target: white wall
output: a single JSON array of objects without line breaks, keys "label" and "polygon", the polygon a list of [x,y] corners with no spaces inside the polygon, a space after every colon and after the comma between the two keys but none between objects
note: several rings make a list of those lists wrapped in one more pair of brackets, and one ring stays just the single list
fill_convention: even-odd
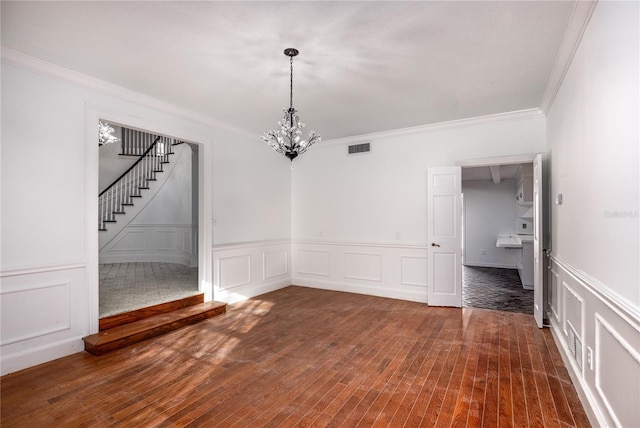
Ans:
[{"label": "white wall", "polygon": [[319,145],[299,158],[293,170],[293,215],[292,220],[293,234],[296,239],[319,239],[385,242],[392,241],[426,244],[426,170],[432,166],[450,166],[464,160],[545,152],[545,118],[541,115],[532,114],[517,119],[505,114],[504,120],[495,119],[476,122],[472,125],[454,124],[448,127],[426,127],[420,132],[369,138],[365,135],[362,140],[372,139],[372,150],[370,154],[347,156],[346,143]]},{"label": "white wall", "polygon": [[[295,160],[292,184],[293,282],[297,284],[401,298],[426,302],[427,237],[426,226],[426,183],[428,167],[450,166],[465,160],[536,153],[545,151],[545,118],[539,112],[533,111],[423,127],[419,129],[355,137],[346,140],[322,143]],[[347,156],[347,144],[371,140],[372,153]]]},{"label": "white wall", "polygon": [[[516,182],[512,179],[503,180],[498,184],[494,184],[492,180],[477,180],[463,181],[462,187],[464,198],[464,264],[471,266],[500,267],[516,269],[518,264],[518,255],[522,252],[520,249],[496,248],[496,242],[498,235],[506,235],[515,234],[516,214],[516,204],[515,200]],[[485,255],[481,254],[484,249]]]},{"label": "white wall", "polygon": [[[81,338],[97,329],[97,229],[90,225],[97,219],[98,166],[97,131],[87,131],[86,118],[95,116],[203,144],[200,153],[203,159],[212,159],[207,153],[213,152],[213,161],[201,165],[201,173],[207,178],[205,199],[213,200],[213,211],[200,225],[203,231],[214,232],[200,241],[209,243],[207,269],[201,270],[201,285],[211,294],[213,283],[211,244],[229,243],[270,239],[290,239],[290,169],[285,159],[261,143],[259,138],[231,130],[168,104],[20,54],[2,49],[2,71],[1,224],[2,228],[0,286],[2,321],[1,360],[3,374],[83,349]],[[46,302],[68,302],[63,306],[47,305]]]},{"label": "white wall", "polygon": [[214,150],[214,245],[221,245],[239,242],[264,241],[291,237],[291,172],[289,160],[271,149],[257,137],[253,139],[230,142],[226,144],[216,144]]},{"label": "white wall", "polygon": [[[98,188],[100,193],[104,190],[132,165],[136,162],[137,157],[133,156],[120,156],[121,150],[121,146],[120,141],[116,143],[105,144],[99,147],[99,181]],[[113,135],[121,139],[122,132],[121,127],[113,125],[114,131]]]},{"label": "white wall", "polygon": [[164,262],[184,264],[190,266],[197,266],[197,223],[192,222],[198,218],[192,211],[196,205],[198,195],[193,193],[194,178],[197,184],[198,177],[193,175],[193,165],[197,163],[189,143],[173,146],[173,155],[169,156],[169,163],[163,164],[163,172],[156,173],[156,180],[148,183],[148,188],[141,191],[142,197],[133,199],[134,205],[125,207],[125,214],[118,215],[115,223],[106,223],[107,231],[99,232],[100,246],[99,263],[152,262]]},{"label": "white wall", "polygon": [[[166,181],[162,187],[153,197],[139,214],[132,220],[131,224],[136,225],[143,225],[152,224],[156,225],[165,224],[191,224],[192,220],[192,155],[190,147],[186,144],[182,144],[174,147],[176,154],[169,156],[171,162],[175,162],[175,166],[169,174]],[[176,158],[178,151],[184,151],[180,155]]]},{"label": "white wall", "polygon": [[[563,195],[563,205],[552,205],[552,250],[550,302],[553,330],[566,358],[571,361],[569,369],[601,425],[640,426],[640,412],[637,399],[640,392],[640,357],[639,194],[639,54],[640,2],[599,2],[596,7],[560,89],[548,114],[548,139],[551,163],[551,196]],[[579,355],[575,359],[573,353],[573,336],[577,336]],[[588,364],[588,350],[593,354],[592,364]]]},{"label": "white wall", "polygon": [[583,268],[622,297],[640,308],[639,247],[639,143],[638,120],[640,113],[638,106],[639,79],[638,56],[638,2],[601,2],[597,7],[567,76],[548,115],[548,136],[552,159],[552,195],[563,194],[563,205],[553,205],[553,250],[575,266]]}]

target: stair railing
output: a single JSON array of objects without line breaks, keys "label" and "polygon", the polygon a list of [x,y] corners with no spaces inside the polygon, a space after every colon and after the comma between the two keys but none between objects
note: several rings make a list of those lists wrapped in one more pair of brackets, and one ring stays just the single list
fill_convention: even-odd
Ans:
[{"label": "stair railing", "polygon": [[121,142],[121,155],[130,156],[142,156],[152,143],[153,143],[156,136],[147,132],[137,130],[128,128],[122,127]]},{"label": "stair railing", "polygon": [[156,179],[156,173],[163,171],[162,165],[169,162],[169,155],[171,154],[172,138],[157,136],[152,143],[141,155],[136,162],[132,165],[104,190],[99,195],[99,215],[98,224],[99,230],[106,230],[106,223],[116,222],[116,215],[125,213],[124,206],[133,205],[133,198],[141,197],[141,189],[148,189],[148,182]]}]

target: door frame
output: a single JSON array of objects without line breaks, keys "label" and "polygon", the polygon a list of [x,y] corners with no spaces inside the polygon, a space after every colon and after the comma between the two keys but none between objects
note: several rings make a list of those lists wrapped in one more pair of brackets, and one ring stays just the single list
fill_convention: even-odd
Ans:
[{"label": "door frame", "polygon": [[213,191],[212,187],[213,143],[209,136],[176,125],[170,121],[150,120],[141,116],[124,113],[120,111],[102,108],[94,105],[85,105],[85,209],[86,277],[87,291],[86,300],[88,307],[89,335],[99,332],[99,240],[97,224],[98,208],[99,147],[97,143],[98,121],[103,120],[129,126],[133,128],[155,132],[198,145],[198,290],[204,293],[205,301],[213,300],[212,248],[213,238],[213,229],[211,221],[213,214]]},{"label": "door frame", "polygon": [[[546,161],[546,153],[535,153],[533,154],[493,157],[487,158],[480,158],[464,160],[456,162],[456,166],[463,168],[470,167],[479,167],[503,165],[529,163],[533,163],[538,155],[542,154],[542,164],[544,165]],[[546,175],[549,173],[544,171],[548,168],[544,168],[542,178],[543,182],[541,188],[542,192],[540,196],[541,206],[541,212],[543,224],[543,229],[541,232],[543,247],[545,249],[548,241],[549,222],[546,216],[548,201],[548,190],[545,185]],[[547,304],[546,299],[547,291],[547,275],[542,275],[539,285],[534,282],[534,294],[541,286],[542,296],[542,314],[546,319],[546,314]],[[459,244],[462,246],[462,242]]]}]

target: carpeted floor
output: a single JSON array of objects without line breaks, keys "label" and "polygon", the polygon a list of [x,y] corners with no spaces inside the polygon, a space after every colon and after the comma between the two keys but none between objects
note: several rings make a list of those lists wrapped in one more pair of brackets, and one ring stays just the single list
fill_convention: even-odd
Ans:
[{"label": "carpeted floor", "polygon": [[198,293],[198,268],[172,263],[160,263],[141,262],[137,263],[125,263],[101,264],[99,278],[99,314],[100,318],[182,298],[190,296]]},{"label": "carpeted floor", "polygon": [[529,314],[533,314],[533,305],[534,291],[523,289],[517,269],[512,269],[463,266],[462,280],[463,284],[463,307],[469,307],[489,309]]}]

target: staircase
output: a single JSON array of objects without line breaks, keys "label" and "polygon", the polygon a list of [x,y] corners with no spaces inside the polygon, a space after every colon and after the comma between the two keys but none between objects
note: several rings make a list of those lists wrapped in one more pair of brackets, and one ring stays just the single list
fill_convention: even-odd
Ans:
[{"label": "staircase", "polygon": [[204,302],[204,294],[200,294],[182,299],[100,319],[100,332],[83,338],[85,350],[94,355],[101,355],[181,328],[218,315],[225,313],[227,304],[219,302]]},{"label": "staircase", "polygon": [[125,214],[125,206],[134,206],[134,199],[142,197],[142,191],[149,188],[149,182],[157,180],[156,175],[163,172],[163,165],[169,163],[169,157],[174,154],[171,147],[183,143],[165,136],[157,136],[139,131],[123,128],[122,151],[121,155],[128,156],[138,156],[137,161],[104,190],[99,194],[98,229],[103,232],[107,231],[108,223],[116,223],[118,215]]}]

